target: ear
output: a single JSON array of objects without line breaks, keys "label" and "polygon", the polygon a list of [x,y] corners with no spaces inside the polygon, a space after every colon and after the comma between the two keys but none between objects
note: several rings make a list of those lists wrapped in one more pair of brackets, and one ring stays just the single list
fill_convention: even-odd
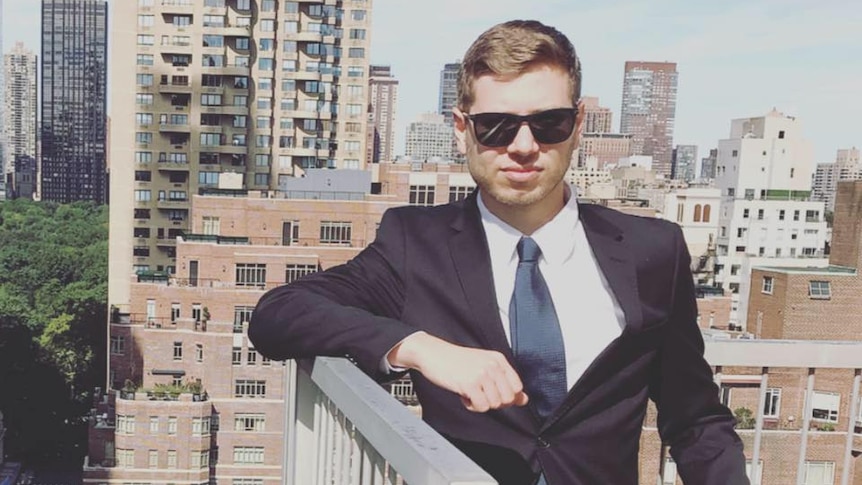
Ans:
[{"label": "ear", "polygon": [[454,134],[457,146],[459,151],[462,155],[466,155],[466,148],[467,126],[468,122],[463,113],[458,107],[453,107],[452,111],[453,119]]}]

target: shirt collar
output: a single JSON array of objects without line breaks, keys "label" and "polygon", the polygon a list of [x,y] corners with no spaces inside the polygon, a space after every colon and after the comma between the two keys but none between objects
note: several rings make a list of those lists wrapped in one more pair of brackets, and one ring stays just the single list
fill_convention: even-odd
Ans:
[{"label": "shirt collar", "polygon": [[[531,236],[541,248],[543,257],[549,264],[561,264],[572,256],[575,248],[575,232],[579,223],[577,199],[572,190],[566,185],[566,203],[560,212],[550,221],[534,232]],[[518,242],[524,235],[492,213],[484,203],[482,191],[478,191],[477,203],[488,242],[491,261],[503,261],[510,262],[517,259],[516,248]]]}]

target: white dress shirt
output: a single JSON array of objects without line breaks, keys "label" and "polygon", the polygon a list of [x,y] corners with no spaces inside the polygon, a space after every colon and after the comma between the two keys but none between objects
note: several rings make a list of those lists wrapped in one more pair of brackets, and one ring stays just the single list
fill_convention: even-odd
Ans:
[{"label": "white dress shirt", "polygon": [[[539,261],[539,268],[548,286],[561,328],[566,358],[567,387],[571,388],[600,353],[620,334],[625,325],[625,316],[593,254],[578,216],[576,196],[568,195],[568,199],[562,210],[551,220],[531,235],[542,251]],[[494,215],[486,208],[480,191],[477,200],[483,226],[488,240],[494,285],[503,329],[510,343],[509,307],[514,288],[518,259],[516,246],[523,234]]]}]

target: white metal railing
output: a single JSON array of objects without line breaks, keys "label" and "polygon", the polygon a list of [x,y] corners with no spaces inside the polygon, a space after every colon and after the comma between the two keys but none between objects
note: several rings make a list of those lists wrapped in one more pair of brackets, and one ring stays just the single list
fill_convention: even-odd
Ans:
[{"label": "white metal railing", "polygon": [[290,485],[402,485],[498,485],[494,479],[346,359],[318,357],[313,363],[289,361],[286,374],[285,465],[285,484]]}]

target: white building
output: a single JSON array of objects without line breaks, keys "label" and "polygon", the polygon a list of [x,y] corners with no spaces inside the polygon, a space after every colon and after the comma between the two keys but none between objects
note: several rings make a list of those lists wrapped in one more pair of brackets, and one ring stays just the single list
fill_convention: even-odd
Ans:
[{"label": "white building", "polygon": [[572,163],[568,172],[567,177],[568,182],[577,188],[578,196],[594,199],[614,198],[615,190],[613,183],[613,179],[609,170],[599,168],[599,160],[594,155],[586,158],[584,166],[578,167],[576,163]]},{"label": "white building", "polygon": [[721,194],[718,188],[689,188],[666,191],[662,209],[663,218],[675,222],[681,226],[693,263],[706,256],[709,245],[716,240],[721,202]]},{"label": "white building", "polygon": [[764,116],[732,120],[730,138],[719,141],[716,175],[716,184],[723,197],[719,221],[717,243],[716,284],[733,293],[733,304],[730,321],[739,324],[740,288],[742,277],[741,269],[746,257],[795,258],[822,258],[827,235],[823,202],[810,201],[810,184],[813,167],[813,149],[811,143],[803,138],[799,121],[774,110]]},{"label": "white building", "polygon": [[24,155],[35,158],[37,138],[37,56],[33,51],[26,49],[22,43],[18,42],[10,53],[5,54],[4,59],[5,90],[4,131],[6,171],[12,171],[14,166],[14,156],[19,155]]},{"label": "white building", "polygon": [[451,125],[446,123],[444,115],[435,113],[425,113],[419,115],[417,120],[409,124],[406,133],[406,155],[416,160],[425,160],[435,157],[439,157],[443,159],[450,159],[452,153],[453,129]]}]

